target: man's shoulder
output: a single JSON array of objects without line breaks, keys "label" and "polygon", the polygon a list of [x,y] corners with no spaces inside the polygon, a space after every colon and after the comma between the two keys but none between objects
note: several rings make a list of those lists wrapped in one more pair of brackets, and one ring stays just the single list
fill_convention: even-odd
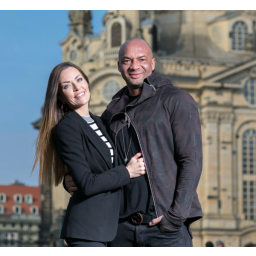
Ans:
[{"label": "man's shoulder", "polygon": [[166,95],[178,97],[181,96],[190,95],[187,92],[175,86],[172,83],[164,85],[161,89],[163,90],[165,96]]},{"label": "man's shoulder", "polygon": [[167,85],[172,86],[172,82],[166,77],[157,73],[154,72],[149,78],[148,76],[148,82],[153,85],[154,85],[154,87],[158,89],[162,87]]},{"label": "man's shoulder", "polygon": [[187,92],[179,88],[172,85],[167,85],[162,88],[162,90],[161,97],[163,101],[176,102],[176,101],[183,102],[195,102],[193,97]]},{"label": "man's shoulder", "polygon": [[154,78],[153,83],[158,90],[163,90],[164,94],[168,96],[168,95],[170,96],[177,97],[181,96],[181,97],[185,95],[189,95],[188,93],[179,88],[174,85],[173,85],[172,81],[168,78],[162,75],[156,75]]}]

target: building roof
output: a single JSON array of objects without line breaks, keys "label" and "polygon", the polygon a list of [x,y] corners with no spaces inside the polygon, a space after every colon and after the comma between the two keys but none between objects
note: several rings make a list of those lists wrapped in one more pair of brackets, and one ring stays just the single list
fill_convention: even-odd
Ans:
[{"label": "building roof", "polygon": [[[0,205],[4,205],[4,215],[14,215],[13,210],[13,206],[16,205],[20,205],[22,210],[21,214],[22,214],[26,215],[31,214],[30,207],[33,206],[37,206],[40,214],[41,204],[41,189],[39,186],[35,187],[34,186],[14,185],[0,185],[0,194],[5,194],[6,198],[6,202],[4,203],[0,203]],[[22,197],[22,202],[19,204],[15,202],[14,197],[15,194],[20,194]],[[26,203],[24,196],[27,195],[32,195],[32,199],[33,199],[31,204]]]},{"label": "building roof", "polygon": [[[251,52],[227,52],[221,49],[211,40],[209,36],[206,16],[204,21],[197,19],[192,19],[188,21],[182,20],[180,24],[181,25],[179,39],[177,42],[175,52],[169,56],[170,58],[183,59],[185,58],[191,60],[202,60],[205,62],[232,63],[235,65],[239,63],[250,59],[255,54]],[[237,15],[241,12],[234,11],[236,12],[228,12],[220,17],[229,17],[233,15]]]},{"label": "building roof", "polygon": [[176,58],[184,58],[192,60],[203,60],[206,62],[233,63],[236,64],[242,61],[245,61],[251,58],[252,54],[245,52],[244,54],[231,52],[226,52],[217,47],[211,40],[208,35],[199,35],[192,32],[191,34],[187,33],[182,34],[178,43],[175,54],[170,55],[171,58],[175,57]]},{"label": "building roof", "polygon": [[228,19],[236,16],[241,14],[243,11],[241,10],[236,10],[234,11],[229,11],[225,13],[224,14],[217,17],[210,21],[209,24],[222,19]]}]

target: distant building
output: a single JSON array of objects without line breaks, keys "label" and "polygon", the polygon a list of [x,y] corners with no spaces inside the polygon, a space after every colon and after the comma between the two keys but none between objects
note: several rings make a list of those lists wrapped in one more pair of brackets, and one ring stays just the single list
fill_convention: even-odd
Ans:
[{"label": "distant building", "polygon": [[0,247],[31,247],[38,246],[41,218],[40,214],[41,210],[41,194],[40,187],[36,187],[26,186],[18,182],[15,182],[11,185],[0,185]]},{"label": "distant building", "polygon": [[[188,92],[197,102],[200,114],[202,126],[203,156],[203,172],[197,191],[203,210],[204,218],[192,225],[194,238],[194,246],[204,246],[207,241],[215,241],[220,239],[228,246],[245,246],[256,241],[256,80],[256,11],[231,11],[219,10],[205,11],[151,10],[147,11],[125,10],[109,10],[103,18],[103,25],[100,33],[96,35],[92,34],[90,11],[74,11],[69,12],[70,24],[70,31],[65,39],[60,44],[62,48],[63,61],[70,61],[81,67],[89,79],[91,95],[90,108],[91,112],[97,115],[101,115],[114,94],[126,84],[117,69],[118,53],[121,44],[131,37],[139,37],[144,39],[151,45],[156,61],[156,72],[170,79],[174,85]],[[66,208],[69,195],[61,186],[52,189],[52,205],[54,212],[63,212]],[[34,122],[35,127],[40,127],[41,121]]]}]

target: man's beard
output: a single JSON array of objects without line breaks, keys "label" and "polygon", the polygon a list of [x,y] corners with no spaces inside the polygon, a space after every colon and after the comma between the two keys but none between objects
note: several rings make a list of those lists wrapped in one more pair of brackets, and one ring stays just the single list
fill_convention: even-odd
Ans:
[{"label": "man's beard", "polygon": [[137,82],[134,78],[134,80],[130,79],[127,79],[126,84],[127,82],[127,86],[131,89],[138,89],[142,87],[143,83],[145,78],[141,79],[138,79]]},{"label": "man's beard", "polygon": [[139,84],[135,84],[127,83],[127,85],[130,89],[135,90],[141,88],[143,84],[143,82]]}]

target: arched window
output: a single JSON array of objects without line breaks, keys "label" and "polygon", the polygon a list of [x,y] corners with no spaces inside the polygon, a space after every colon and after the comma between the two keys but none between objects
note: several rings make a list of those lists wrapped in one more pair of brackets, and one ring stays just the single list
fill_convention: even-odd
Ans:
[{"label": "arched window", "polygon": [[27,194],[25,195],[24,196],[25,202],[28,204],[32,204],[33,200],[33,199],[32,195],[28,194]]},{"label": "arched window", "polygon": [[4,193],[0,193],[0,203],[5,203],[6,201],[6,195]]},{"label": "arched window", "polygon": [[246,220],[254,220],[256,215],[256,199],[254,193],[255,195],[256,189],[256,181],[255,181],[249,177],[251,177],[256,174],[256,130],[252,129],[249,129],[244,132],[243,137],[243,151],[242,149],[243,155],[243,212]]},{"label": "arched window", "polygon": [[246,24],[242,21],[238,21],[233,25],[232,32],[232,49],[235,50],[245,50],[245,42],[248,35],[248,30]]},{"label": "arched window", "polygon": [[30,209],[30,213],[33,215],[38,215],[39,211],[37,206],[31,206]]},{"label": "arched window", "polygon": [[152,28],[152,50],[155,52],[157,52],[158,48],[157,35],[157,27],[154,25]]},{"label": "arched window", "polygon": [[256,103],[256,80],[253,78],[249,78],[251,79],[248,79],[245,83],[243,91],[244,92],[244,96],[246,100],[249,104],[255,105]]},{"label": "arched window", "polygon": [[21,204],[22,202],[22,195],[20,194],[16,194],[12,195],[14,196],[14,202],[17,204]]},{"label": "arched window", "polygon": [[121,46],[121,26],[119,22],[115,22],[112,26],[111,31],[111,47]]},{"label": "arched window", "polygon": [[104,85],[103,89],[103,93],[104,97],[107,101],[111,101],[112,97],[116,94],[115,93],[121,89],[121,85],[117,82],[113,80],[112,80],[108,82]]},{"label": "arched window", "polygon": [[13,213],[16,214],[21,214],[22,212],[21,206],[19,205],[14,205],[13,208]]}]

